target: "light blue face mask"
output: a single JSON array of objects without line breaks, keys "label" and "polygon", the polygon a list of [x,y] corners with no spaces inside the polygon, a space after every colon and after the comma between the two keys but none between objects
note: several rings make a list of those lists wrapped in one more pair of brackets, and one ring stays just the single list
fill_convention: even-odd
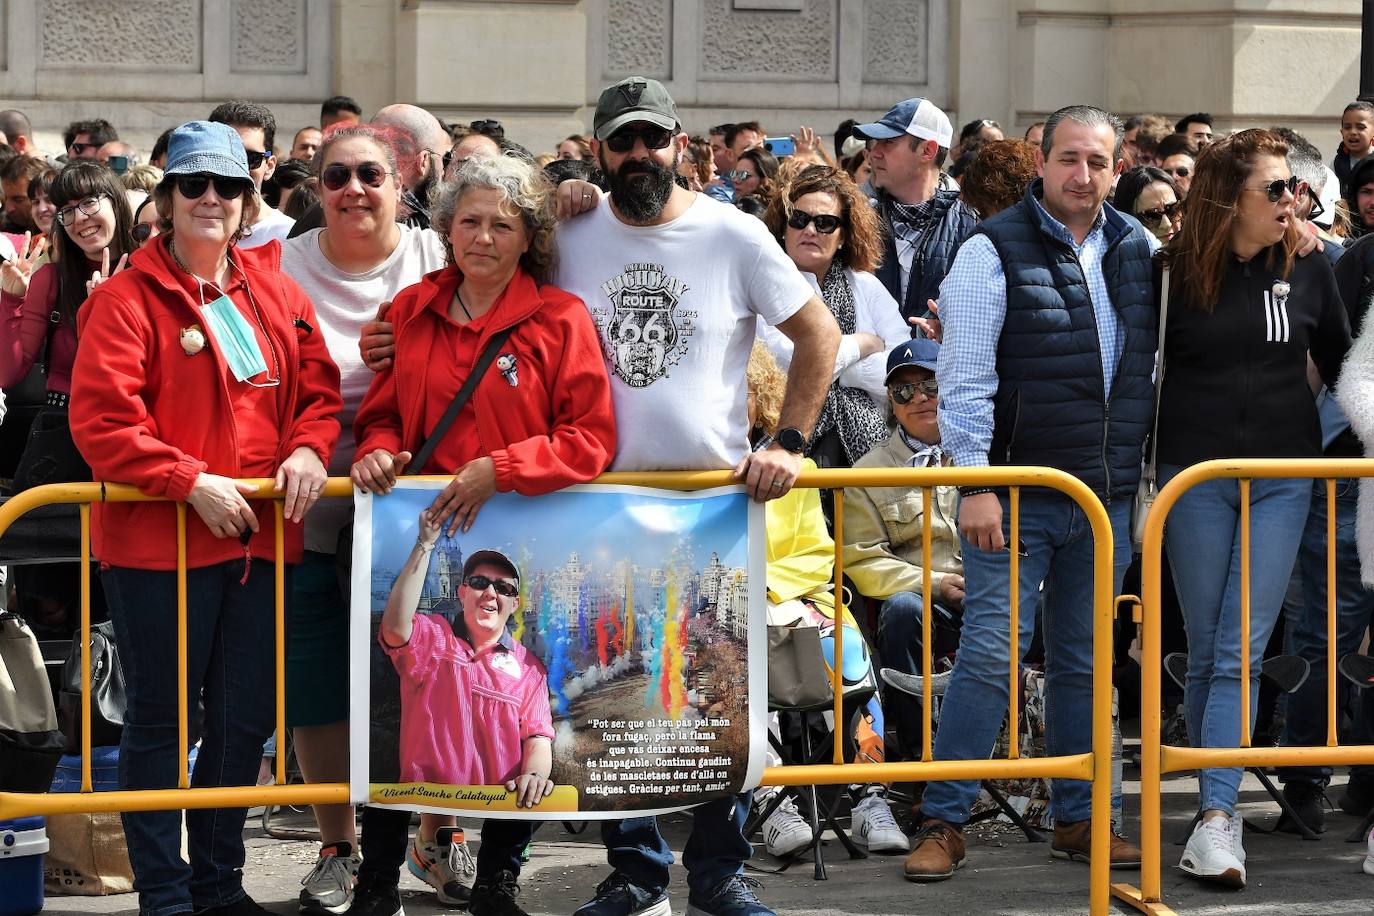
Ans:
[{"label": "light blue face mask", "polygon": [[202,304],[202,311],[208,331],[213,336],[225,358],[231,371],[239,382],[245,382],[254,376],[267,371],[267,366],[252,327],[227,295],[222,293],[215,301]]}]

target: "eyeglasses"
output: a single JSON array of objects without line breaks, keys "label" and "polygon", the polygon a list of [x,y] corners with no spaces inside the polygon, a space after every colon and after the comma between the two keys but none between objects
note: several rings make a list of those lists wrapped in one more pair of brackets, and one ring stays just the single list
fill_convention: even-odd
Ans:
[{"label": "eyeglasses", "polygon": [[519,595],[518,586],[506,580],[492,579],[480,574],[475,574],[467,577],[464,581],[468,587],[480,592],[492,587],[498,595],[509,598],[513,598]]},{"label": "eyeglasses", "polygon": [[99,148],[100,144],[84,143],[72,143],[69,148],[72,155],[81,156],[86,150]]},{"label": "eyeglasses", "polygon": [[936,398],[938,394],[938,382],[934,379],[928,379],[917,383],[905,383],[889,387],[889,392],[893,400],[900,405],[905,405],[911,402],[918,391],[926,397],[932,399]]},{"label": "eyeglasses", "polygon": [[132,228],[131,234],[135,242],[141,245],[148,241],[152,234],[154,228],[152,224],[144,223],[139,223]]},{"label": "eyeglasses", "polygon": [[204,196],[209,186],[213,183],[216,195],[224,199],[235,199],[242,195],[247,187],[248,183],[240,179],[202,174],[191,174],[175,176],[176,187],[181,196],[188,200],[196,200]]},{"label": "eyeglasses", "polygon": [[658,150],[668,147],[673,136],[673,131],[667,129],[654,127],[620,130],[606,140],[606,145],[611,151],[619,154],[630,152],[634,147],[636,140],[642,140],[646,148],[652,150]]},{"label": "eyeglasses", "polygon": [[1260,187],[1244,187],[1244,190],[1264,192],[1271,203],[1277,203],[1282,199],[1285,193],[1295,196],[1298,183],[1297,176],[1291,176],[1287,179],[1277,179],[1267,185]]},{"label": "eyeglasses", "polygon": [[329,191],[338,191],[347,185],[355,173],[360,183],[370,188],[380,188],[391,173],[378,162],[365,162],[353,167],[338,163],[326,167],[321,174],[321,182]]},{"label": "eyeglasses", "polygon": [[1147,224],[1161,224],[1166,219],[1171,222],[1176,219],[1181,208],[1181,202],[1175,201],[1158,208],[1139,211],[1136,215],[1141,222]]},{"label": "eyeglasses", "polygon": [[842,221],[840,217],[829,214],[811,214],[804,211],[794,209],[788,219],[787,225],[796,230],[801,231],[813,223],[816,232],[827,235],[832,234],[840,228]]},{"label": "eyeglasses", "polygon": [[504,139],[504,129],[502,125],[498,120],[492,119],[483,119],[470,122],[469,129],[477,133],[489,136],[495,139]]},{"label": "eyeglasses", "polygon": [[1179,166],[1172,168],[1166,168],[1162,170],[1175,177],[1182,178],[1187,178],[1190,174],[1190,169],[1186,166]]},{"label": "eyeglasses", "polygon": [[746,170],[733,170],[726,173],[724,177],[734,183],[739,183],[753,177],[753,173]]},{"label": "eyeglasses", "polygon": [[245,149],[248,169],[250,171],[258,169],[263,163],[269,154],[265,151]]},{"label": "eyeglasses", "polygon": [[78,209],[84,215],[94,215],[99,211],[102,199],[110,196],[104,192],[96,195],[83,198],[74,204],[64,207],[57,212],[56,219],[61,226],[66,227],[70,225],[75,221]]}]

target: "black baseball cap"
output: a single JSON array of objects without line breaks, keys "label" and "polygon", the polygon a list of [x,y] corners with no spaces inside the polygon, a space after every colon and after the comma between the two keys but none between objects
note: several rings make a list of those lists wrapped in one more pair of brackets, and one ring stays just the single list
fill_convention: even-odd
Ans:
[{"label": "black baseball cap", "polygon": [[518,583],[520,579],[520,574],[518,569],[508,557],[499,551],[486,549],[473,552],[464,563],[463,572],[463,578],[467,579],[477,566],[485,564],[497,566],[506,569]]},{"label": "black baseball cap", "polygon": [[627,124],[638,122],[646,122],[668,130],[677,130],[680,125],[675,103],[663,85],[656,80],[644,77],[630,77],[614,84],[601,93],[594,115],[593,130],[596,140],[603,141]]}]

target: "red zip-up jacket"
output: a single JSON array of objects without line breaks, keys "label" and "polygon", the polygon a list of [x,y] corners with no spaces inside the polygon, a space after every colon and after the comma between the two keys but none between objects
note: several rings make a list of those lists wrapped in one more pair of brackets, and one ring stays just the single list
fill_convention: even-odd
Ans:
[{"label": "red zip-up jacket", "polygon": [[[146,494],[184,501],[200,472],[240,477],[240,440],[225,379],[223,357],[208,331],[203,351],[191,354],[182,344],[182,330],[204,324],[199,303],[182,284],[180,271],[167,250],[165,237],[132,254],[128,268],[97,287],[78,313],[79,344],[74,367],[69,419],[74,440],[99,481],[128,483]],[[314,450],[326,467],[339,434],[339,371],[331,359],[308,297],[281,269],[280,243],[271,242],[254,250],[232,249],[233,262],[241,269],[276,350],[283,355],[276,391],[278,416],[286,419],[276,447],[278,464],[301,445]],[[160,502],[94,504],[92,539],[96,558],[109,565],[156,570],[176,569],[176,518],[173,504]],[[187,565],[193,569],[245,556],[238,538],[216,538],[192,509],[187,512]],[[249,501],[261,525],[247,547],[252,556],[270,561],[276,556],[272,503]],[[286,561],[299,562],[304,545],[301,524],[285,524]],[[242,283],[230,295],[242,297]]]},{"label": "red zip-up jacket", "polygon": [[[538,286],[523,269],[519,269],[492,307],[473,357],[475,363],[492,335],[510,326],[516,328],[500,352],[515,354],[519,384],[511,386],[493,362],[471,396],[477,419],[475,430],[455,422],[446,436],[476,436],[480,453],[493,457],[497,490],[536,496],[590,480],[608,468],[615,452],[616,433],[609,381],[597,331],[582,300],[553,286]],[[430,343],[460,282],[459,269],[451,266],[428,274],[396,296],[390,311],[397,344],[393,367],[376,374],[354,421],[359,458],[380,447],[394,454],[402,450],[417,451],[425,437],[423,425]]]}]

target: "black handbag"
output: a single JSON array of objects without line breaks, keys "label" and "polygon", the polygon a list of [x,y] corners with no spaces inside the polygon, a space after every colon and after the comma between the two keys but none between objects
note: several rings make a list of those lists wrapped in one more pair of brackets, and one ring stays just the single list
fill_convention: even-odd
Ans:
[{"label": "black handbag", "polygon": [[[120,741],[127,701],[124,678],[110,620],[91,626],[91,705],[91,747],[116,746]],[[82,642],[79,632],[74,638],[61,674],[59,719],[68,754],[81,754],[82,710],[81,694],[82,680]]]},{"label": "black handbag", "polygon": [[47,406],[41,410],[35,418],[14,476],[14,493],[34,487],[54,483],[86,482],[92,480],[92,472],[72,440],[66,407]]}]

